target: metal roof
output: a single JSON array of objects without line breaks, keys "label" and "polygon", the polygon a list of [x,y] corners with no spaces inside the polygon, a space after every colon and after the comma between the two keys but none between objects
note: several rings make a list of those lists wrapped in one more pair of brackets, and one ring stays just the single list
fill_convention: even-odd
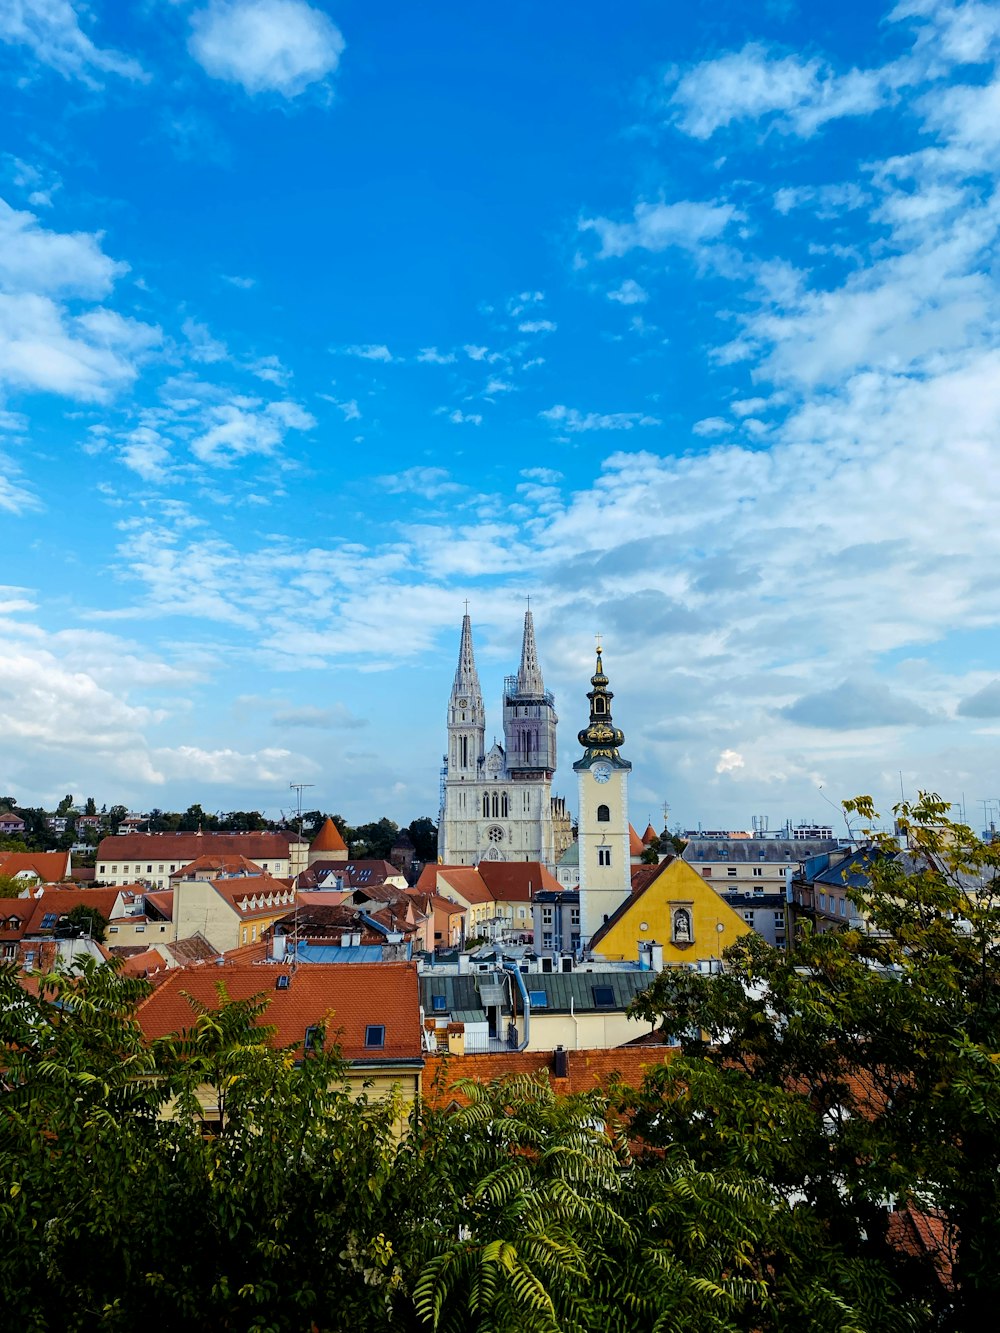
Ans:
[{"label": "metal roof", "polygon": [[[526,991],[545,992],[546,1004],[538,1007],[538,1012],[569,1012],[572,1004],[573,1012],[623,1012],[635,997],[651,986],[655,974],[649,971],[621,969],[589,972],[579,970],[569,973],[522,973]],[[421,1001],[427,1014],[456,1018],[459,1012],[474,1011],[480,1022],[485,1016],[483,1003],[494,1003],[485,996],[493,990],[507,991],[505,987],[489,981],[477,989],[473,976],[425,976],[420,977]],[[611,988],[613,1004],[598,1004],[594,995],[594,987]],[[433,995],[446,996],[446,1009],[433,1009]],[[509,997],[503,996],[503,1011],[510,1012]],[[522,1007],[518,991],[517,1009]]]},{"label": "metal roof", "polygon": [[789,840],[769,839],[747,839],[689,840],[681,857],[689,863],[716,863],[737,864],[784,863],[797,864],[815,855],[835,850],[841,845],[837,839]]}]

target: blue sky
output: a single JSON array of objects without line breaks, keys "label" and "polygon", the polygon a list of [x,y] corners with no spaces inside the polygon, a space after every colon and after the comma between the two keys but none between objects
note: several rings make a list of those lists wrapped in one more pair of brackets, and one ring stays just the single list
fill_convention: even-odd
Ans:
[{"label": "blue sky", "polygon": [[896,6],[662,3],[409,7],[274,0],[150,0],[134,6],[15,0],[0,7],[0,454],[0,787],[33,804],[72,792],[139,806],[288,809],[290,782],[313,782],[310,798],[353,819],[435,813],[445,713],[464,600],[469,599],[488,710],[498,724],[501,676],[516,665],[525,595],[531,594],[544,670],[562,718],[560,787],[575,805],[572,764],[599,630],[632,763],[633,819],[732,826],[833,816],[827,801],[868,790],[887,808],[903,783],[974,803],[1000,793],[1000,593],[996,590],[1000,329],[997,281],[1000,5],[906,0]]}]

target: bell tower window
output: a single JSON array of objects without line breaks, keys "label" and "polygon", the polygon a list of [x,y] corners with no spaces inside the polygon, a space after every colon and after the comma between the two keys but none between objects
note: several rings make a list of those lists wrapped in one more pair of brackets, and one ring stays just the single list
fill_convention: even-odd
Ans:
[{"label": "bell tower window", "polygon": [[602,846],[598,848],[598,866],[611,866],[611,847]]},{"label": "bell tower window", "polygon": [[604,804],[598,806],[596,814],[596,818],[598,822],[610,822],[610,811],[608,806]]}]

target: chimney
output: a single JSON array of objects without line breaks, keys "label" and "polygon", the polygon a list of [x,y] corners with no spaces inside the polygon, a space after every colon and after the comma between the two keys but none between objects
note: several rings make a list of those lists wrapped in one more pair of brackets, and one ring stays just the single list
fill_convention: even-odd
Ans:
[{"label": "chimney", "polygon": [[458,955],[458,967],[459,975],[468,975],[470,972],[470,965],[471,959],[468,953],[463,952]]},{"label": "chimney", "polygon": [[651,970],[655,973],[659,973],[663,971],[663,945],[651,940],[649,948],[650,950],[650,962]]}]

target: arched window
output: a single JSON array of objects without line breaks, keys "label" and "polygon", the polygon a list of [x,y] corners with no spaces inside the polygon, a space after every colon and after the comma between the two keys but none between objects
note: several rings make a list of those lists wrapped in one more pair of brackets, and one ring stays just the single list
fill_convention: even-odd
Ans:
[{"label": "arched window", "polygon": [[508,795],[505,791],[501,799],[501,813],[503,817],[507,817],[509,812]]},{"label": "arched window", "polygon": [[595,714],[604,714],[606,711],[606,701],[603,695],[598,695],[594,700],[594,710]]},{"label": "arched window", "polygon": [[483,816],[488,818],[489,814],[489,795],[484,793],[483,800]]},{"label": "arched window", "polygon": [[610,811],[607,805],[602,804],[598,807],[596,817],[598,822],[610,822]]},{"label": "arched window", "polygon": [[463,767],[467,767],[468,763],[468,739],[466,736],[462,736],[461,741],[461,749],[462,757],[461,762]]}]

